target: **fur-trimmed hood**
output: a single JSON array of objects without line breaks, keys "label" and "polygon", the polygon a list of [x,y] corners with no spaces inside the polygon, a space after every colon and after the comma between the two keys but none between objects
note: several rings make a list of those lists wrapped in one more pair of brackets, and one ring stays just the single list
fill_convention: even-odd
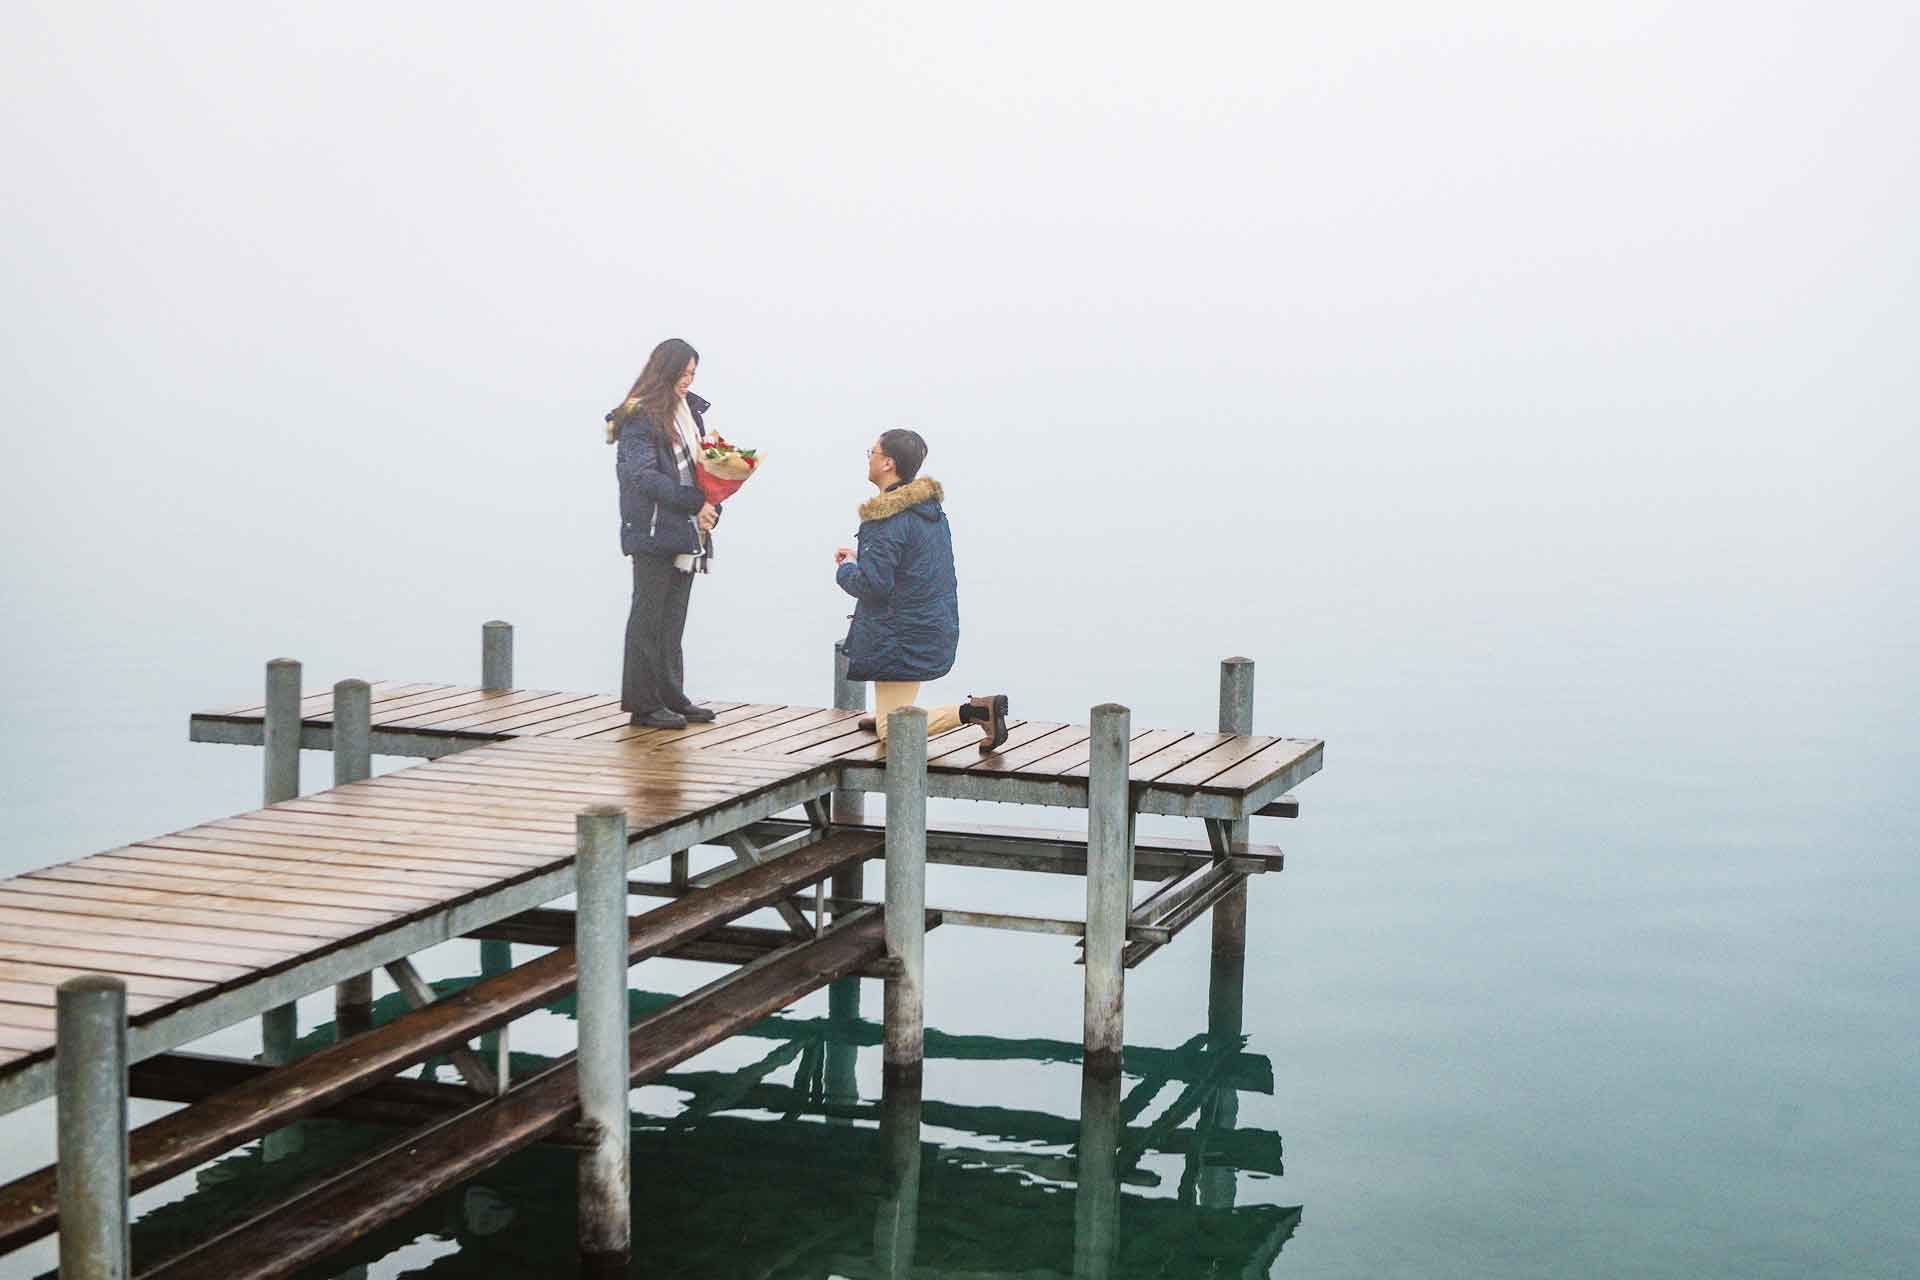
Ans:
[{"label": "fur-trimmed hood", "polygon": [[912,481],[882,493],[861,504],[857,512],[862,522],[883,520],[926,502],[941,503],[944,498],[943,487],[936,481],[927,477],[919,477]]}]

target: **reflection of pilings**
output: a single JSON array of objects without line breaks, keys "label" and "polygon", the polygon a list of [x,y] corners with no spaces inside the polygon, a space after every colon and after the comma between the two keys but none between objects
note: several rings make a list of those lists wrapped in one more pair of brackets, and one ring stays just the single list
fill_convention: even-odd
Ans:
[{"label": "reflection of pilings", "polygon": [[577,844],[578,1079],[581,1117],[592,1134],[591,1145],[581,1152],[579,1163],[579,1242],[581,1257],[594,1265],[627,1259],[631,1243],[630,1117],[629,1112],[630,1066],[627,986],[628,928],[626,893],[627,848],[625,810],[611,805],[588,808],[576,818]]},{"label": "reflection of pilings", "polygon": [[923,709],[907,706],[889,715],[886,748],[886,821],[884,925],[888,959],[896,972],[885,981],[883,1018],[885,1034],[883,1066],[886,1077],[899,1083],[917,1085],[921,1079],[924,1048],[924,969],[927,766],[927,716]]},{"label": "reflection of pilings", "polygon": [[128,1079],[125,985],[118,979],[90,974],[63,982],[56,993],[56,1096],[60,1275],[68,1280],[125,1280],[130,1274],[129,1216]]},{"label": "reflection of pilings", "polygon": [[903,1280],[911,1275],[917,1239],[921,1161],[921,1122],[922,1094],[918,1085],[891,1081],[885,1086],[881,1102],[880,1130],[881,1146],[886,1161],[885,1180],[887,1192],[877,1211],[874,1234],[875,1274],[888,1280]]},{"label": "reflection of pilings", "polygon": [[[824,1076],[824,1100],[832,1106],[858,1102],[858,1091],[856,1070],[858,1045],[848,1031],[861,1021],[861,979],[849,978],[831,984],[828,989],[828,1031],[826,1037]],[[842,1118],[829,1118],[829,1124],[847,1124],[849,1120]]]},{"label": "reflection of pilings", "polygon": [[[496,940],[483,940],[480,944],[480,970],[482,979],[507,973],[513,966],[511,942]],[[497,1079],[508,1079],[503,1051],[509,1044],[508,1024],[481,1034],[481,1056],[494,1068]]]},{"label": "reflection of pilings", "polygon": [[1088,864],[1086,906],[1083,1044],[1087,1072],[1117,1077],[1120,1072],[1124,1034],[1124,980],[1123,955],[1131,893],[1133,827],[1129,778],[1130,711],[1116,704],[1104,704],[1091,709],[1088,797]]},{"label": "reflection of pilings", "polygon": [[1121,1082],[1118,1076],[1086,1070],[1082,1078],[1074,1241],[1074,1280],[1105,1280],[1112,1275],[1117,1255],[1120,1207],[1118,1152],[1121,1123]]}]

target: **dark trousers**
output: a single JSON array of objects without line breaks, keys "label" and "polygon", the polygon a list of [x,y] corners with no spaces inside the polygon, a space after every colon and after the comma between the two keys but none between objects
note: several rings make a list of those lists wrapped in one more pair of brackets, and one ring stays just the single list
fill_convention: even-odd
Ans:
[{"label": "dark trousers", "polygon": [[694,574],[675,571],[670,557],[632,555],[633,582],[632,600],[626,629],[621,703],[628,712],[642,715],[662,709],[680,711],[690,704],[684,692],[684,663],[682,643]]}]

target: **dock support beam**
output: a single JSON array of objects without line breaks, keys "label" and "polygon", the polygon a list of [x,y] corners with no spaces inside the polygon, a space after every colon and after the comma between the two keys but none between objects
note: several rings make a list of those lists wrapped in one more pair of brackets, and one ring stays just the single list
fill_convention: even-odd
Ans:
[{"label": "dock support beam", "polygon": [[[867,706],[867,685],[848,679],[849,661],[843,642],[836,642],[833,651],[833,709],[863,711]],[[837,788],[831,793],[830,820],[836,824],[864,822],[865,818],[865,792],[860,790]],[[864,898],[864,863],[858,863],[835,873],[831,883],[831,896],[845,901]],[[857,1007],[858,998],[856,986],[854,999]]]},{"label": "dock support beam", "polygon": [[1124,1035],[1124,954],[1132,883],[1133,826],[1129,780],[1130,709],[1113,703],[1092,708],[1088,797],[1088,863],[1086,898],[1084,1029],[1085,1071],[1095,1077],[1119,1076]]},{"label": "dock support beam", "polygon": [[905,707],[892,712],[888,721],[885,776],[886,824],[884,922],[887,956],[895,971],[884,986],[884,1078],[892,1084],[917,1088],[922,1080],[924,1041],[924,960],[927,774],[927,714],[921,707]]},{"label": "dock support beam", "polygon": [[67,1280],[126,1280],[130,1276],[128,1110],[128,1064],[125,987],[119,979],[90,974],[61,983],[56,996],[56,1063],[59,1241],[59,1275]]},{"label": "dock support beam", "polygon": [[482,624],[482,665],[481,684],[484,689],[507,689],[513,687],[513,627],[505,621],[491,620]]},{"label": "dock support beam", "polygon": [[[335,787],[367,779],[371,775],[370,724],[370,687],[365,680],[349,679],[337,682],[334,687],[333,771]],[[373,980],[370,972],[341,981],[335,988],[335,1040],[343,1040],[372,1028]]]},{"label": "dock support beam", "polygon": [[582,1259],[594,1269],[612,1268],[622,1275],[631,1253],[630,1092],[626,818],[618,806],[593,806],[576,817],[577,869],[576,951],[578,966],[578,1072],[581,1118],[593,1137],[579,1159],[579,1246]]}]

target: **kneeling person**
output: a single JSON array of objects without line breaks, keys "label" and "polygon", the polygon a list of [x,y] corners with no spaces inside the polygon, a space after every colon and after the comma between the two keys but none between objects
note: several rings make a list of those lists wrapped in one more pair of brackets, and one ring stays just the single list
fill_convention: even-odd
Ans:
[{"label": "kneeling person", "polygon": [[[859,722],[885,739],[890,712],[917,702],[921,683],[947,675],[954,662],[960,632],[950,524],[942,507],[943,491],[938,482],[918,475],[928,448],[916,431],[898,429],[885,432],[867,455],[868,479],[882,492],[861,505],[858,550],[842,548],[836,552],[836,581],[857,603],[846,643],[850,679],[874,682],[875,717]],[[994,752],[1007,741],[1007,697],[1000,694],[970,697],[965,703],[928,710],[928,736],[976,723],[984,730],[981,754]]]}]

